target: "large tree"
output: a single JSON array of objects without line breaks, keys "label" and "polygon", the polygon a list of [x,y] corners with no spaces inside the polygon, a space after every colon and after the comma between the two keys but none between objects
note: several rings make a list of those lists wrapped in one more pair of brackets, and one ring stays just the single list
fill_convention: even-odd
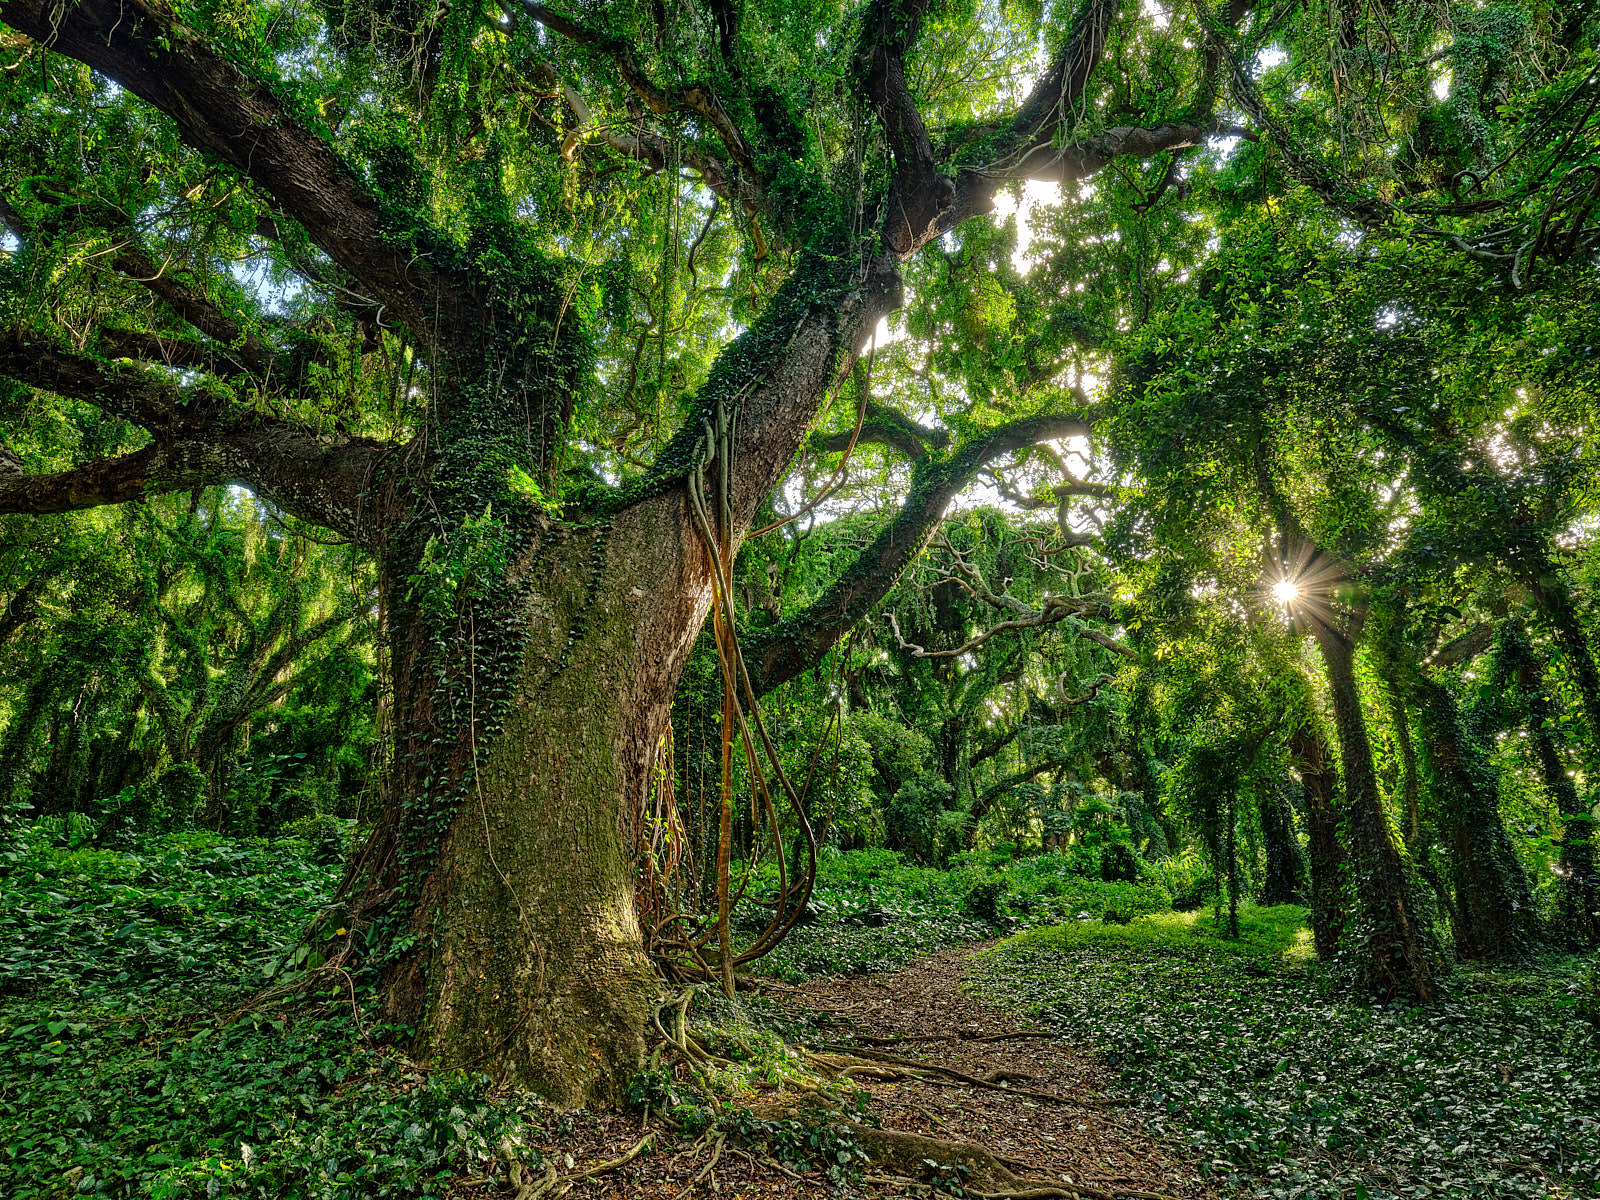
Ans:
[{"label": "large tree", "polygon": [[[1488,199],[1416,221],[1399,207],[1499,151],[1500,128],[1449,153],[1420,136],[1396,153],[1385,120],[1432,112],[1431,138],[1478,129],[1533,60],[1580,44],[1578,23],[1485,34],[1468,6],[1403,27],[1339,4],[1309,10],[1303,29],[1242,3],[1167,15],[1107,0],[1068,5],[875,0],[861,7],[768,3],[431,5],[253,0],[0,0],[0,220],[7,227],[0,374],[14,382],[0,467],[0,513],[56,513],[226,482],[355,543],[376,561],[392,668],[394,763],[374,838],[345,880],[336,954],[380,981],[389,1022],[411,1028],[417,1053],[494,1072],[570,1103],[614,1092],[641,1054],[656,979],[642,951],[620,818],[641,800],[685,660],[743,537],[876,328],[924,278],[948,303],[923,305],[920,337],[955,349],[938,367],[971,404],[920,457],[903,517],[796,625],[780,624],[754,654],[750,695],[793,675],[886,591],[964,480],[1006,450],[1084,429],[1068,346],[1088,337],[1061,263],[1128,253],[1134,277],[1099,334],[1141,318],[1172,271],[1148,239],[1103,220],[1090,238],[1049,232],[1061,250],[1041,281],[1064,296],[1025,336],[978,337],[1018,285],[984,258],[955,258],[954,243],[979,239],[999,191],[1027,179],[1072,185],[1115,165],[1120,210],[1198,255],[1208,228],[1182,220],[1187,155],[1224,128],[1223,97],[1257,129],[1230,204],[1295,180],[1348,221],[1400,225],[1519,278],[1591,245],[1584,207],[1539,225],[1525,161],[1475,185]],[[868,388],[848,429],[904,444],[916,420],[870,422]],[[1443,36],[1460,94],[1440,113],[1431,92]],[[1494,224],[1537,223],[1540,241],[1514,255],[1506,247]],[[1262,81],[1246,68],[1287,47],[1290,66]],[[1316,147],[1335,143],[1352,155],[1338,168],[1319,162]],[[1001,395],[981,366],[1011,354]],[[53,424],[28,397],[55,396]]]},{"label": "large tree", "polygon": [[[644,786],[677,680],[725,562],[874,326],[901,303],[900,263],[990,209],[1008,181],[1081,179],[1112,161],[1198,145],[1214,127],[1205,63],[1162,113],[1100,64],[1111,41],[1136,58],[1183,54],[1108,0],[1050,19],[887,0],[855,13],[713,2],[668,16],[650,6],[507,4],[502,10],[113,3],[0,5],[7,55],[28,65],[6,76],[3,215],[14,239],[0,373],[126,424],[99,453],[5,454],[0,509],[19,514],[70,510],[224,482],[248,487],[278,509],[352,539],[379,563],[393,665],[395,765],[376,835],[345,883],[347,959],[379,967],[389,1019],[413,1027],[418,1050],[442,1062],[471,1062],[570,1102],[610,1092],[640,1056],[656,980],[642,952],[618,818]],[[570,214],[607,197],[606,160],[672,182],[655,193],[687,223],[720,216],[737,246],[721,266],[755,301],[722,307],[719,333],[744,324],[704,372],[667,332],[689,322],[670,287],[627,280],[627,237]],[[603,412],[605,392],[623,385],[605,351],[631,289],[650,294],[658,354],[676,356],[688,395],[656,394],[673,426],[648,455]],[[991,49],[997,68],[987,86],[952,91],[938,69],[964,37]],[[1039,47],[1048,52],[1040,77],[1012,94],[1000,84]],[[278,295],[227,262],[270,262]],[[63,270],[94,282],[51,311]],[[337,383],[378,357],[390,382]],[[1023,438],[1073,432],[1061,409]],[[300,288],[329,301],[304,321]]]}]

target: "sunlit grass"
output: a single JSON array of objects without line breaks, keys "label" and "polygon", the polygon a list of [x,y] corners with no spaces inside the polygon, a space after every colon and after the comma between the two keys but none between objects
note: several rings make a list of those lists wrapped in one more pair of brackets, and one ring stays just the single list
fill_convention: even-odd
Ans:
[{"label": "sunlit grass", "polygon": [[1315,960],[1311,932],[1305,925],[1307,909],[1293,905],[1262,907],[1247,903],[1240,908],[1240,935],[1237,939],[1226,936],[1226,913],[1219,924],[1210,908],[1195,912],[1164,912],[1141,917],[1126,924],[1082,921],[1024,931],[1011,937],[988,953],[1006,953],[1010,947],[1061,950],[1097,947],[1119,947],[1156,954],[1210,952],[1277,961],[1289,966],[1304,966]]}]

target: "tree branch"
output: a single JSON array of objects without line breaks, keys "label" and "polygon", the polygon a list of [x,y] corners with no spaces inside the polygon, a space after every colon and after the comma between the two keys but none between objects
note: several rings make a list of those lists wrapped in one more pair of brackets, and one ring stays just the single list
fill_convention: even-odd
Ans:
[{"label": "tree branch", "polygon": [[887,595],[907,566],[921,553],[949,505],[988,461],[1035,442],[1086,434],[1093,423],[1077,416],[1047,415],[1013,421],[959,447],[947,460],[930,452],[915,460],[911,489],[901,509],[875,539],[813,604],[770,628],[744,635],[744,649],[758,693],[764,694],[813,666],[841,636]]},{"label": "tree branch", "polygon": [[119,364],[106,364],[24,338],[13,332],[0,333],[0,375],[63,396],[81,399],[109,414],[132,422],[156,434],[175,435],[183,427],[194,423],[209,406],[197,405],[184,412],[191,399],[171,378],[151,369]]},{"label": "tree branch", "polygon": [[883,232],[891,250],[903,258],[938,234],[940,220],[955,204],[955,186],[938,170],[931,139],[905,79],[904,59],[920,34],[931,0],[875,0],[864,17],[856,67],[863,74],[867,92],[886,133],[896,172],[887,199],[888,216]]},{"label": "tree branch", "polygon": [[9,463],[0,463],[0,514],[26,513],[37,514],[66,512],[145,499],[150,496],[224,482],[225,470],[217,446],[189,439],[181,442],[151,445],[128,454],[94,462],[52,474],[26,474]]},{"label": "tree branch", "polygon": [[673,91],[656,84],[639,65],[631,47],[620,39],[592,28],[535,0],[521,0],[518,11],[568,40],[595,50],[613,62],[625,84],[656,114],[663,115],[676,111],[692,112],[704,120],[726,148],[734,165],[759,187],[763,177],[757,169],[754,149],[732,119],[718,96],[708,87],[692,83]]},{"label": "tree branch", "polygon": [[[920,659],[954,658],[976,650],[1001,633],[1009,630],[1038,628],[1070,618],[1093,617],[1114,620],[1114,613],[1104,601],[1094,597],[1051,596],[1046,598],[1041,608],[1026,615],[1002,621],[954,648],[945,650],[930,650],[904,639],[893,611],[887,614],[898,648]],[[1132,661],[1140,661],[1136,651],[1095,630],[1084,628],[1074,632]]]},{"label": "tree branch", "polygon": [[[921,425],[899,410],[868,401],[865,417],[855,444],[879,444],[894,448],[908,459],[915,460],[931,450],[941,449],[948,443],[948,433]],[[825,453],[841,453],[851,444],[852,431],[846,430],[834,434],[813,437],[808,443],[808,448]]]},{"label": "tree branch", "polygon": [[0,455],[0,512],[59,512],[116,503],[212,484],[234,484],[249,487],[290,513],[369,545],[374,503],[366,496],[378,458],[394,447],[371,439],[323,436],[290,420],[263,416],[204,399],[153,369],[106,363],[27,341],[14,334],[0,334],[0,375],[60,395],[79,399],[151,431],[156,442],[140,450],[52,475],[25,475],[14,454]]},{"label": "tree branch", "polygon": [[446,299],[443,279],[421,255],[410,250],[412,231],[397,229],[369,190],[325,139],[306,128],[267,83],[248,77],[198,33],[178,23],[153,0],[80,0],[61,6],[45,0],[0,0],[0,20],[54,51],[89,65],[163,112],[190,146],[216,156],[261,188],[304,227],[315,242],[395,313],[426,344],[432,344],[436,302]]}]

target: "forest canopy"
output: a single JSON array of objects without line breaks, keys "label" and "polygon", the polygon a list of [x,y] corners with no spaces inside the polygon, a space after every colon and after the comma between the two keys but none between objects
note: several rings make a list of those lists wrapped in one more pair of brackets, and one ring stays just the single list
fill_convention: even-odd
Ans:
[{"label": "forest canopy", "polygon": [[691,1074],[708,1053],[662,999],[825,969],[830,921],[903,917],[849,890],[882,874],[944,906],[917,949],[1050,920],[1146,921],[1211,905],[1215,936],[1244,943],[1259,910],[1301,905],[1317,977],[1347,1005],[1451,1005],[1463,971],[1577,970],[1600,945],[1600,882],[1592,847],[1600,710],[1595,642],[1600,402],[1600,25],[1586,6],[1545,3],[1120,3],[1115,0],[672,0],[418,4],[405,0],[0,0],[0,874],[37,880],[108,854],[177,871],[187,855],[307,881],[272,955],[206,995],[336,996],[426,1070],[469,1069],[562,1106],[636,1102],[667,1041]]}]

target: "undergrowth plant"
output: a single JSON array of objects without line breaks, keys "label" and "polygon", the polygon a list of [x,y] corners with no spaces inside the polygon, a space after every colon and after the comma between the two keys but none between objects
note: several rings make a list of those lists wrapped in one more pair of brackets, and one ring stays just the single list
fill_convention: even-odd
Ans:
[{"label": "undergrowth plant", "polygon": [[977,958],[973,981],[979,991],[1093,1049],[1118,1073],[1121,1089],[1155,1133],[1187,1141],[1212,1179],[1266,1200],[1397,1200],[1401,1197],[1574,1197],[1594,1195],[1600,1174],[1600,1059],[1592,1030],[1578,1016],[1592,968],[1581,959],[1556,959],[1526,970],[1463,970],[1454,997],[1435,1009],[1366,1006],[1340,999],[1314,956],[1302,908],[1244,906],[1238,939],[1222,937],[1211,913],[1164,913],[1120,925],[1079,923],[1022,932]]}]

